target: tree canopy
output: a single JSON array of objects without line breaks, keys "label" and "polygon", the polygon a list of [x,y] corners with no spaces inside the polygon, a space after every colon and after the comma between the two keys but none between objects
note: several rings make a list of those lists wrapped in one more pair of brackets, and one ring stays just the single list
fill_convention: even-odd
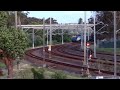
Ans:
[{"label": "tree canopy", "polygon": [[8,15],[6,11],[0,11],[0,27],[5,26],[7,25]]},{"label": "tree canopy", "polygon": [[[114,27],[114,18],[113,11],[95,11],[96,13],[96,23],[103,22],[103,23],[109,25],[107,26],[100,31],[105,31],[110,32],[106,35],[108,38],[112,38],[113,36],[114,29],[113,31]],[[120,29],[120,11],[117,11],[117,17],[116,15],[117,25],[117,30]],[[102,27],[97,25],[98,29],[99,28]]]},{"label": "tree canopy", "polygon": [[82,24],[83,22],[82,18],[79,18],[78,23],[78,24]]},{"label": "tree canopy", "polygon": [[27,47],[27,39],[26,35],[23,31],[19,30],[15,30],[14,28],[9,28],[9,29],[5,27],[1,28],[0,29],[0,33],[1,31],[0,36],[0,49],[1,49],[6,53],[4,54],[12,58],[15,58],[19,56],[22,56],[26,47]]},{"label": "tree canopy", "polygon": [[13,60],[14,60],[18,57],[22,57],[27,46],[27,35],[21,30],[17,29],[17,30],[9,24],[8,23],[10,16],[13,13],[6,11],[0,11],[0,51],[3,51],[0,54],[1,57],[3,62],[5,63],[8,69],[8,77],[11,78],[12,78],[13,64]]}]

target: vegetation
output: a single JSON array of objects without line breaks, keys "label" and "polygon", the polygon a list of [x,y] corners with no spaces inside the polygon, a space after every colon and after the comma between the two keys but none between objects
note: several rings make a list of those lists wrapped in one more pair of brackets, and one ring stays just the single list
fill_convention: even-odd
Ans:
[{"label": "vegetation", "polygon": [[7,66],[8,70],[8,73],[9,77],[12,77],[13,61],[18,57],[22,57],[24,53],[25,48],[26,50],[27,44],[27,38],[25,33],[21,30],[15,30],[14,28],[10,28],[2,27],[0,29],[1,34],[0,32],[0,49],[3,50],[2,56],[2,60],[4,61]]},{"label": "vegetation", "polygon": [[82,24],[83,22],[82,18],[79,18],[78,23],[78,24]]},{"label": "vegetation", "polygon": [[1,58],[6,65],[8,69],[8,77],[11,78],[12,78],[13,74],[12,76],[13,72],[12,72],[13,70],[13,61],[18,57],[22,57],[24,53],[25,48],[26,50],[27,44],[27,39],[26,35],[23,31],[18,29],[19,30],[17,30],[11,26],[10,27],[8,23],[9,17],[9,13],[4,11],[0,11],[0,18],[2,21],[0,24],[1,24],[0,27],[0,33],[1,31],[0,36],[0,49],[2,52],[0,56],[1,56]]},{"label": "vegetation", "polygon": [[21,70],[17,72],[16,73],[14,76],[14,78],[19,79],[82,79],[85,77],[81,77],[78,75],[74,75],[67,73],[57,70],[55,70],[44,68],[45,69],[41,68],[40,68],[32,67],[34,68]]},{"label": "vegetation", "polygon": [[[57,43],[61,43],[62,41],[62,36],[57,34],[53,36],[53,43],[54,41],[57,45]],[[63,37],[63,42],[71,42],[71,36],[67,34],[64,34]]]},{"label": "vegetation", "polygon": [[3,11],[0,11],[0,27],[4,27],[7,26],[7,22],[8,18],[7,12]]},{"label": "vegetation", "polygon": [[31,70],[33,74],[35,80],[36,79],[45,79],[44,74],[45,70],[44,72],[44,69],[39,69],[37,72],[33,67]]},{"label": "vegetation", "polygon": [[[114,52],[114,48],[97,48],[97,51],[105,52],[112,53]],[[119,54],[120,56],[120,48],[117,48],[116,50],[118,55]]]},{"label": "vegetation", "polygon": [[64,72],[57,72],[59,71],[56,72],[53,74],[51,76],[52,79],[66,79],[67,78],[66,74],[62,73]]},{"label": "vegetation", "polygon": [[[94,11],[94,12],[96,15],[96,22],[95,23],[103,22],[104,24],[100,24],[96,25],[96,31],[97,31],[101,28],[103,29],[100,30],[99,32],[107,31],[109,33],[105,33],[107,32],[100,34],[97,34],[97,38],[100,39],[104,39],[105,38],[109,39],[113,38],[114,26],[114,22],[113,24],[114,18],[113,11]],[[117,22],[117,30],[120,29],[120,24],[119,26],[120,22],[120,16],[119,18],[120,14],[120,11],[117,11],[117,20],[116,18]],[[89,23],[92,24],[94,23],[94,18],[92,17],[91,16],[88,20]],[[120,33],[117,33],[117,37],[119,37],[120,35]],[[106,24],[109,25],[103,28],[101,27],[103,27],[105,25]]]}]

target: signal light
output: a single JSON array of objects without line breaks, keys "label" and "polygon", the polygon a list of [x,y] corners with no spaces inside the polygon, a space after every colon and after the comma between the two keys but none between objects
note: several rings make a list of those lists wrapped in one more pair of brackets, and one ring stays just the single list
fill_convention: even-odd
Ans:
[{"label": "signal light", "polygon": [[91,44],[87,43],[87,47],[88,46]]},{"label": "signal light", "polygon": [[92,56],[93,55],[90,55],[90,59]]},{"label": "signal light", "polygon": [[89,44],[88,42],[86,46],[89,47],[90,46],[90,42]]},{"label": "signal light", "polygon": [[92,55],[90,55],[89,57],[91,60],[92,56]]}]

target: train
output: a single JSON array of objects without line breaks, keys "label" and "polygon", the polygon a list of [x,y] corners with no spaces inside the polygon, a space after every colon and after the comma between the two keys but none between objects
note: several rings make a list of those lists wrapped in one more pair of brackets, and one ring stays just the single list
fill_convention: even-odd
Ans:
[{"label": "train", "polygon": [[78,36],[73,36],[72,38],[72,42],[80,42],[81,40],[81,35],[76,35]]},{"label": "train", "polygon": [[[73,41],[71,42],[81,42],[82,37],[84,40],[84,36],[78,35],[75,36],[73,36],[71,40]],[[94,35],[92,33],[89,37],[89,41],[88,38],[88,36],[86,36],[86,41],[88,42],[92,42],[90,43],[94,42]]]}]

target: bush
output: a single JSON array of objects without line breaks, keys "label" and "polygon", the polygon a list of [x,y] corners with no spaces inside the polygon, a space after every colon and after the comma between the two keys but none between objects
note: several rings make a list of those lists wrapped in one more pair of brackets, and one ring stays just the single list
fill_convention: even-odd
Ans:
[{"label": "bush", "polygon": [[61,72],[56,72],[50,76],[52,77],[50,78],[55,79],[66,79],[67,77],[67,75]]},{"label": "bush", "polygon": [[43,69],[39,69],[37,72],[33,67],[31,70],[34,76],[34,79],[45,79],[44,74],[45,70]]},{"label": "bush", "polygon": [[16,79],[33,79],[33,72],[32,74],[31,70],[27,69],[25,70],[19,71],[18,73],[14,73],[16,74],[14,75]]}]

